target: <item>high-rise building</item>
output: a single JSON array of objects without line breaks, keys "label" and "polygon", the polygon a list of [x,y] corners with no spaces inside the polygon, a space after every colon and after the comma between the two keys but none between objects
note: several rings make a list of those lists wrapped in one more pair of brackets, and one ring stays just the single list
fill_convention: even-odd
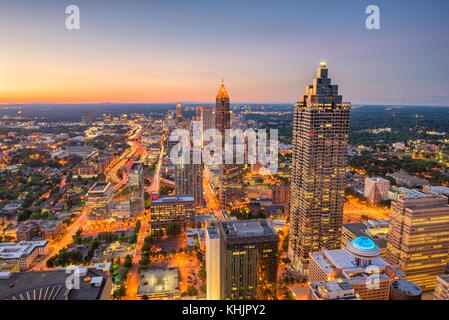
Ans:
[{"label": "high-rise building", "polygon": [[176,119],[178,120],[182,120],[183,117],[182,112],[182,107],[181,103],[177,103],[176,110]]},{"label": "high-rise building", "polygon": [[433,299],[436,300],[449,300],[449,274],[443,274],[445,275],[440,275],[436,277],[436,282]]},{"label": "high-rise building", "polygon": [[[249,299],[264,299],[276,297],[277,270],[278,266],[277,254],[279,238],[277,233],[267,220],[237,220],[232,221],[220,222],[218,227],[209,227],[207,231],[206,257],[212,259],[205,264],[211,269],[206,269],[207,273],[212,272],[207,285],[210,292],[210,297],[214,299],[232,300]],[[219,255],[213,250],[220,250]]]},{"label": "high-rise building", "polygon": [[338,86],[331,83],[326,65],[322,62],[312,85],[307,86],[306,93],[294,107],[291,195],[289,246],[289,256],[294,268],[303,273],[307,273],[309,254],[322,248],[335,249],[340,247],[343,216],[345,173],[347,158],[350,108],[350,103],[342,103],[342,96],[338,94]]},{"label": "high-rise building", "polygon": [[129,181],[129,190],[130,212],[131,216],[144,214],[145,205],[144,190],[144,185],[143,168],[142,163],[134,162],[130,170],[128,175]]},{"label": "high-rise building", "polygon": [[111,114],[103,114],[103,119],[104,123],[111,123]]},{"label": "high-rise building", "polygon": [[390,183],[388,180],[378,177],[374,177],[370,178],[365,178],[364,192],[364,196],[365,196],[369,204],[375,204],[388,199],[388,196]]},{"label": "high-rise building", "polygon": [[[236,152],[233,152],[234,155],[232,164],[225,164],[225,156],[224,154],[226,143],[225,139],[226,131],[230,129],[230,99],[223,82],[216,97],[215,122],[215,128],[222,134],[223,159],[223,163],[220,167],[220,176],[219,197],[221,208],[225,209],[227,204],[235,200],[239,200],[242,196],[243,174],[243,164],[236,164]],[[234,150],[236,147],[236,143],[229,143],[228,146]]]},{"label": "high-rise building", "polygon": [[212,106],[204,106],[202,107],[201,108],[200,116],[201,126],[201,136],[202,146],[204,147],[205,144],[204,139],[204,133],[208,130],[214,128],[214,117],[213,110]]},{"label": "high-rise building", "polygon": [[201,163],[197,164],[193,164],[193,149],[190,156],[190,163],[185,164],[181,162],[180,164],[175,164],[174,168],[175,174],[175,189],[174,191],[175,195],[192,195],[195,200],[195,206],[198,208],[202,208],[204,204],[203,195],[203,183],[202,179],[203,175],[203,166]]},{"label": "high-rise building", "polygon": [[206,228],[206,232],[205,236],[206,242],[206,254],[207,296],[207,300],[220,300],[224,299],[224,278],[225,274],[224,269],[224,251],[223,246],[224,244],[220,235],[220,229],[216,226],[211,226]]},{"label": "high-rise building", "polygon": [[93,123],[93,116],[92,111],[85,111],[84,119],[84,123],[87,124],[89,124]]},{"label": "high-rise building", "polygon": [[90,210],[89,215],[89,219],[94,220],[102,220],[110,218],[112,212],[113,204],[113,189],[112,185],[108,182],[96,182],[88,192],[87,197],[86,205]]},{"label": "high-rise building", "polygon": [[398,271],[396,267],[389,264],[380,257],[380,248],[370,239],[366,237],[360,237],[348,243],[345,249],[328,250],[322,247],[321,251],[313,252],[310,256],[308,279],[310,283],[328,281],[328,282],[341,280],[351,285],[356,291],[360,298],[364,300],[387,300],[389,296],[389,285],[392,280],[397,279],[404,278],[404,275]]},{"label": "high-rise building", "polygon": [[430,195],[420,194],[413,196],[402,196],[398,200],[393,202],[391,208],[389,230],[387,240],[386,260],[390,263],[399,265],[400,269],[407,277],[407,279],[415,283],[421,287],[424,293],[432,291],[435,286],[436,277],[441,274],[445,273],[446,266],[449,256],[449,211],[448,198],[440,195]]}]

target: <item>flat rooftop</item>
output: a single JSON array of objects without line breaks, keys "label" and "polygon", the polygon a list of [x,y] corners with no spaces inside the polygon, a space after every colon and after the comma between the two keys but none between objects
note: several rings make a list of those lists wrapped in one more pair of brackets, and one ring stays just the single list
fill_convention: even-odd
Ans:
[{"label": "flat rooftop", "polygon": [[191,195],[175,195],[171,196],[159,196],[158,199],[152,199],[151,202],[153,204],[163,204],[167,203],[167,204],[179,202],[189,202],[194,201],[194,197]]},{"label": "flat rooftop", "polygon": [[106,189],[109,184],[109,182],[96,182],[94,186],[88,191],[91,192],[102,192]]},{"label": "flat rooftop", "polygon": [[18,259],[22,257],[26,257],[34,251],[37,247],[43,247],[48,244],[48,241],[22,241],[19,243],[0,243],[0,259],[4,260],[9,259]]},{"label": "flat rooftop", "polygon": [[266,220],[235,220],[221,223],[226,234],[227,238],[234,237],[248,237],[268,235],[277,235],[277,233],[271,224]]},{"label": "flat rooftop", "polygon": [[207,234],[210,239],[219,239],[220,237],[220,232],[218,227],[208,227],[206,230]]},{"label": "flat rooftop", "polygon": [[[69,275],[65,270],[40,271],[20,272],[14,273],[7,279],[0,278],[0,300],[96,300],[101,298],[106,282],[106,278],[105,273],[99,270],[88,269],[86,274],[80,278],[80,289],[69,290],[66,286],[66,280]],[[100,276],[103,280],[99,286],[91,285],[92,278],[97,285],[99,281]]]},{"label": "flat rooftop", "polygon": [[167,294],[179,292],[179,275],[177,266],[172,268],[161,268],[145,270],[139,274],[139,278],[138,295]]}]

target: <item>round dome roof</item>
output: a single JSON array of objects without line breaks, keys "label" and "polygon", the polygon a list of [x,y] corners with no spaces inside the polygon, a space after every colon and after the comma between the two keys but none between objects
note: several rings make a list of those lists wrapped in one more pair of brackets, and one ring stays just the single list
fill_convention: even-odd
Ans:
[{"label": "round dome roof", "polygon": [[352,254],[357,257],[364,258],[372,258],[377,256],[380,255],[381,250],[380,249],[374,242],[374,241],[367,237],[359,237],[349,242],[347,246],[347,250]]}]

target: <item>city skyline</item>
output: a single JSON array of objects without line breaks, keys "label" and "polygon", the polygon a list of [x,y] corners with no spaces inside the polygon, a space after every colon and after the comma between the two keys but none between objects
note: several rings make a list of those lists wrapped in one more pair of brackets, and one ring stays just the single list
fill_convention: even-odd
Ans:
[{"label": "city skyline", "polygon": [[[436,6],[400,1],[377,1],[381,11],[381,30],[369,30],[365,29],[365,8],[370,3],[363,1],[356,5],[352,2],[336,3],[330,1],[320,4],[285,2],[281,6],[261,1],[256,8],[249,4],[233,2],[221,3],[196,2],[188,5],[181,2],[163,3],[134,1],[134,6],[126,6],[116,2],[97,2],[77,1],[81,14],[81,29],[69,31],[65,27],[65,4],[42,0],[39,4],[30,4],[23,1],[2,1],[0,12],[8,12],[8,16],[0,16],[0,34],[4,41],[4,50],[0,54],[0,65],[4,71],[0,79],[0,103],[79,103],[122,102],[163,103],[181,101],[210,101],[216,90],[216,84],[223,76],[234,101],[258,103],[291,103],[303,89],[313,71],[308,67],[325,60],[333,68],[334,78],[342,84],[349,100],[356,104],[449,105],[448,72],[445,61],[449,53],[449,44],[444,32],[448,27],[443,15],[448,7],[446,2],[438,1]],[[321,23],[311,30],[307,26],[314,23],[317,16]],[[227,43],[227,50],[222,50],[222,41]],[[300,22],[295,17],[299,14],[304,15]],[[227,18],[228,23],[223,24],[221,18]],[[303,49],[307,39],[307,50]]]}]

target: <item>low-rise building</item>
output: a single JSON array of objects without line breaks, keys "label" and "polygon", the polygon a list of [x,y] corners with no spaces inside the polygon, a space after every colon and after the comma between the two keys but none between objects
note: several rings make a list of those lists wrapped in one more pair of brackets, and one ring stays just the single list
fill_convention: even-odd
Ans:
[{"label": "low-rise building", "polygon": [[37,257],[47,254],[49,249],[48,241],[22,241],[18,243],[0,243],[0,270],[3,271],[15,271],[13,272],[28,270],[32,265]]},{"label": "low-rise building", "polygon": [[349,283],[342,280],[337,281],[323,282],[313,282],[308,285],[309,291],[308,300],[360,300],[355,291]]},{"label": "low-rise building", "polygon": [[179,273],[178,268],[174,267],[172,268],[161,268],[151,269],[145,270],[140,272],[139,277],[139,284],[137,294],[138,298],[143,298],[144,295],[150,300],[162,300],[180,298],[179,283]]},{"label": "low-rise building", "polygon": [[57,237],[63,229],[63,224],[61,220],[31,220],[20,223],[18,226],[16,233],[18,242],[23,241],[27,241],[49,239],[53,239]]}]

